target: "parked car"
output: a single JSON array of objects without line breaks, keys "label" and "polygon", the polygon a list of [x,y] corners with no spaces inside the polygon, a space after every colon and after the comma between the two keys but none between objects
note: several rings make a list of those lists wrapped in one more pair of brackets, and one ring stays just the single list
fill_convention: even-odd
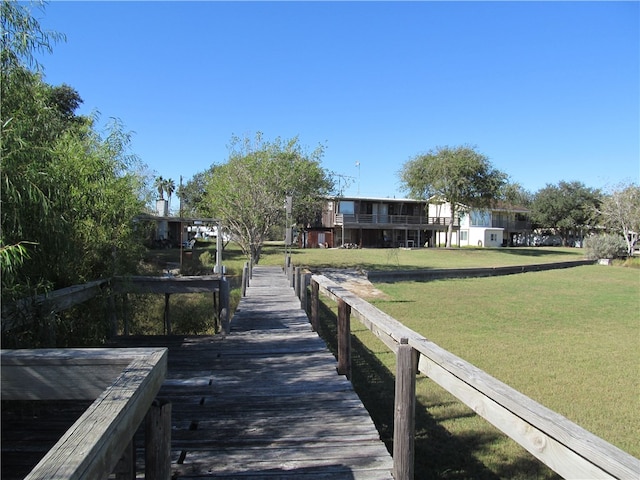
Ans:
[{"label": "parked car", "polygon": [[557,235],[536,235],[533,240],[533,246],[562,246],[562,238]]}]

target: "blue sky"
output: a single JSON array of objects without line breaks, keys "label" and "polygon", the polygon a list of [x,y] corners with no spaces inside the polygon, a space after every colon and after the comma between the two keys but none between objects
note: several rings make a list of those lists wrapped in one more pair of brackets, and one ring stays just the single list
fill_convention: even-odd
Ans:
[{"label": "blue sky", "polygon": [[100,112],[101,122],[117,116],[133,134],[132,150],[158,175],[178,181],[226,160],[231,135],[250,136],[260,130],[267,139],[297,137],[311,151],[320,143],[326,146],[322,167],[352,179],[346,194],[382,197],[403,196],[397,173],[405,161],[438,146],[472,144],[515,182],[534,192],[550,183],[578,180],[590,187],[604,188],[625,180],[640,181],[640,2],[206,2],[54,2],[34,14],[45,28],[66,34],[67,42],[56,45],[53,54],[42,57],[47,82],[56,85],[67,83],[85,100],[80,113]]}]

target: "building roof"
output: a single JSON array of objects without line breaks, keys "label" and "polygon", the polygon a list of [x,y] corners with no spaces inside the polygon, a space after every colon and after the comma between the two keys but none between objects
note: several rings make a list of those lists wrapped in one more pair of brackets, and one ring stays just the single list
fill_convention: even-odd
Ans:
[{"label": "building roof", "polygon": [[136,220],[157,221],[165,221],[196,224],[199,223],[218,223],[222,220],[211,218],[189,217],[161,216],[149,214],[142,214],[135,217]]},{"label": "building roof", "polygon": [[354,196],[339,196],[337,197],[329,197],[329,199],[334,200],[341,201],[345,200],[350,201],[350,200],[357,201],[365,201],[384,202],[407,203],[426,203],[426,200],[421,200],[404,198],[386,197],[376,197]]}]

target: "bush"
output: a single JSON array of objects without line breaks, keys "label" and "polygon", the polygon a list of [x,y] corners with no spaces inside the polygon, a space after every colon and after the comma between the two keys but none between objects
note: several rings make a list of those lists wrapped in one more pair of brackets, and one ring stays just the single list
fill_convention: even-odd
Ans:
[{"label": "bush", "polygon": [[609,234],[599,234],[585,239],[585,246],[586,256],[591,259],[610,259],[625,256],[627,249],[626,244],[623,238],[617,235]]}]

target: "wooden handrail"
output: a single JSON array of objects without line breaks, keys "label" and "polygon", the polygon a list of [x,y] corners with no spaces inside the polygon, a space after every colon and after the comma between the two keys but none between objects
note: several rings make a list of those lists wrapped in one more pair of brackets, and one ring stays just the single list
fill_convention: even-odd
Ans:
[{"label": "wooden handrail", "polygon": [[[165,294],[165,305],[168,306],[169,295],[183,293],[203,293],[210,292],[219,294],[220,300],[217,313],[220,320],[223,331],[227,331],[229,327],[230,316],[229,303],[229,283],[223,276],[213,275],[195,276],[173,277],[145,276],[113,277],[109,279],[103,279],[69,287],[33,297],[22,299],[12,304],[3,304],[2,309],[1,327],[4,332],[32,322],[38,312],[57,313],[87,301],[105,292],[109,295],[135,293]],[[165,321],[167,329],[167,333],[171,333],[168,310],[165,306]]]},{"label": "wooden handrail", "polygon": [[[583,479],[616,478],[621,479],[640,478],[640,460],[632,456],[584,429],[561,415],[547,408],[437,345],[336,283],[321,275],[312,275],[311,280],[311,324],[317,325],[319,293],[349,306],[351,315],[355,317],[385,344],[391,350],[399,356],[400,345],[406,342],[419,356],[418,371],[430,378],[526,449],[537,458],[565,478]],[[412,470],[406,468],[407,458],[397,459],[393,460],[403,463],[396,471],[403,472],[401,478],[412,478]],[[399,408],[406,412],[412,411],[409,404]],[[410,365],[403,350],[404,360],[398,364]],[[338,358],[338,362],[350,364],[350,360]],[[396,419],[397,425],[407,425],[400,419]],[[345,316],[341,314],[337,321],[341,322]],[[401,370],[396,376],[401,377],[405,375]]]},{"label": "wooden handrail", "polygon": [[[3,350],[0,354],[2,365],[1,391],[3,400],[43,399],[95,399],[93,403],[67,431],[26,477],[30,480],[41,479],[58,479],[65,480],[91,478],[106,478],[114,469],[132,441],[138,427],[151,407],[166,375],[168,354],[166,348],[134,348],[130,349],[62,349],[40,350]],[[165,427],[162,439],[154,437],[156,441],[162,440],[162,446],[167,444],[166,435],[170,435],[170,429]],[[151,478],[170,479],[170,473],[159,475],[156,470]],[[158,451],[147,439],[146,449]],[[105,366],[116,366],[120,373],[114,375],[114,370]],[[170,456],[170,450],[164,449],[162,458]],[[162,423],[170,422],[170,408],[168,417]]]}]

